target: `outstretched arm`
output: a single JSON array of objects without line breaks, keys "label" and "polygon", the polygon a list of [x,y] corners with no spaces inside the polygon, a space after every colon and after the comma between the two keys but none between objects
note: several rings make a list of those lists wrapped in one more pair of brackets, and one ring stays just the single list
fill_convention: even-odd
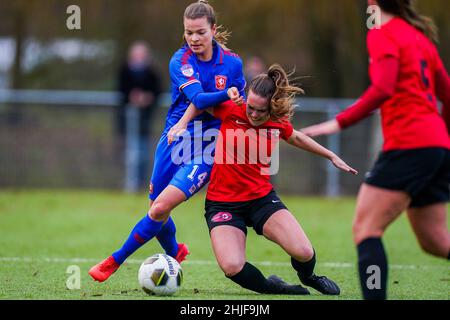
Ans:
[{"label": "outstretched arm", "polygon": [[290,144],[299,148],[326,158],[332,162],[334,166],[341,170],[354,174],[359,174],[356,170],[349,166],[341,159],[334,153],[321,145],[315,141],[311,138],[299,131],[294,130],[292,136],[286,141]]}]

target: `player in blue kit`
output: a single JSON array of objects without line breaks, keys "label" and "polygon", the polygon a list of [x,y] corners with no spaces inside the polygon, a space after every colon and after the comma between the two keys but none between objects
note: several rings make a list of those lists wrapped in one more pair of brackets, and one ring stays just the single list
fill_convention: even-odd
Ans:
[{"label": "player in blue kit", "polygon": [[172,103],[167,116],[165,128],[156,150],[154,166],[149,191],[150,209],[143,219],[138,222],[121,248],[103,261],[90,269],[89,274],[97,281],[102,282],[109,278],[131,254],[155,236],[167,254],[173,257],[179,262],[183,261],[189,252],[186,245],[177,243],[175,235],[176,229],[169,212],[196,193],[209,181],[213,160],[205,161],[203,155],[206,148],[214,145],[210,136],[204,138],[203,133],[211,133],[213,128],[217,134],[221,122],[205,112],[190,123],[187,129],[190,139],[184,139],[169,145],[167,139],[167,133],[181,118],[191,103],[200,108],[215,106],[229,99],[229,94],[236,105],[243,102],[245,84],[241,59],[225,47],[228,32],[218,32],[214,10],[207,2],[202,0],[187,6],[184,15],[184,46],[175,53],[170,62],[169,67],[171,82]]}]

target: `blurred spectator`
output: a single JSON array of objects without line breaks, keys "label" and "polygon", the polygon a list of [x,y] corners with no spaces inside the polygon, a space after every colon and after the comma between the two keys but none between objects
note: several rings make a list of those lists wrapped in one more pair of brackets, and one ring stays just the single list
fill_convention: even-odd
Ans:
[{"label": "blurred spectator", "polygon": [[159,73],[156,71],[152,63],[152,58],[150,50],[146,43],[140,41],[132,44],[128,53],[128,61],[120,68],[118,83],[119,87],[118,89],[122,94],[120,106],[117,108],[116,121],[116,130],[121,146],[125,142],[125,138],[127,129],[127,113],[130,108],[137,110],[137,121],[135,130],[137,130],[139,138],[138,157],[138,171],[139,187],[147,186],[149,178],[149,166],[150,156],[148,139],[151,125],[152,116],[157,105],[157,101],[158,97],[161,92],[161,81]]},{"label": "blurred spectator", "polygon": [[266,65],[261,57],[257,56],[250,56],[245,63],[245,68],[244,73],[247,83],[248,86],[250,82],[250,81],[258,75],[265,72],[266,68]]}]

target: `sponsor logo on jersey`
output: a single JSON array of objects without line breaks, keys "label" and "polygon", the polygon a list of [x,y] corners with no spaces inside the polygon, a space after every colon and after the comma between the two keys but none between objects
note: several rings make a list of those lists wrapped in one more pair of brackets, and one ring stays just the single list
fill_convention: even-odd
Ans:
[{"label": "sponsor logo on jersey", "polygon": [[280,134],[280,130],[278,129],[272,129],[270,130],[269,130],[271,137],[279,138]]},{"label": "sponsor logo on jersey", "polygon": [[227,81],[227,77],[222,75],[216,75],[215,77],[216,89],[219,90],[224,90],[226,87]]},{"label": "sponsor logo on jersey", "polygon": [[[235,117],[231,121],[236,124],[234,128],[223,133],[214,128],[209,129],[203,133],[202,121],[194,121],[194,127],[193,134],[186,132],[183,136],[183,142],[172,148],[170,157],[173,164],[177,165],[186,164],[190,165],[193,163],[197,165],[191,168],[193,171],[185,178],[193,182],[197,176],[198,182],[197,186],[199,190],[206,181],[207,176],[198,175],[197,170],[202,163],[209,165],[216,164],[261,164],[261,175],[273,175],[277,173],[279,168],[279,140],[277,137],[284,131],[278,129],[252,128],[250,124],[240,124],[238,120],[245,120],[240,117]],[[207,143],[209,144],[199,153],[191,151],[191,144],[195,147],[198,142]],[[220,142],[219,147],[215,146],[216,142]],[[211,137],[217,137],[212,141]],[[246,154],[248,149],[248,157]]]},{"label": "sponsor logo on jersey", "polygon": [[239,120],[236,120],[236,123],[240,125],[247,125],[247,123]]},{"label": "sponsor logo on jersey", "polygon": [[187,64],[186,64],[181,67],[181,71],[183,75],[189,78],[190,76],[191,78],[194,73],[194,70],[192,66],[193,65]]},{"label": "sponsor logo on jersey", "polygon": [[216,223],[220,222],[224,222],[229,221],[232,219],[232,214],[228,212],[220,212],[213,216],[214,217],[210,220],[213,222],[217,222]]}]

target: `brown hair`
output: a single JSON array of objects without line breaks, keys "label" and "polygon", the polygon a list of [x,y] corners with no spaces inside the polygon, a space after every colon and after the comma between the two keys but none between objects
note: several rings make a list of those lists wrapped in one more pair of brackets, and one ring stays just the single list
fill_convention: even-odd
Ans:
[{"label": "brown hair", "polygon": [[433,42],[438,43],[439,41],[438,33],[438,29],[432,19],[428,17],[419,14],[415,8],[413,0],[377,0],[378,4],[383,11],[393,14],[397,15],[406,21],[417,29],[423,33]]},{"label": "brown hair", "polygon": [[[185,9],[184,16],[185,19],[190,19],[194,20],[199,18],[206,17],[208,22],[210,23],[211,27],[215,25],[217,20],[214,8],[209,4],[207,0],[199,0],[196,2],[191,4]],[[216,26],[216,33],[214,39],[226,50],[226,45],[231,34],[231,32],[224,30],[222,25]],[[184,41],[184,35],[183,38]]]},{"label": "brown hair", "polygon": [[266,74],[261,74],[255,77],[251,82],[249,88],[253,93],[270,101],[269,108],[270,119],[273,121],[278,121],[284,119],[290,120],[294,113],[296,107],[294,103],[296,94],[304,94],[304,90],[299,87],[290,84],[291,79],[290,78],[291,74],[288,75],[284,69],[279,64],[272,64],[269,68]]}]

